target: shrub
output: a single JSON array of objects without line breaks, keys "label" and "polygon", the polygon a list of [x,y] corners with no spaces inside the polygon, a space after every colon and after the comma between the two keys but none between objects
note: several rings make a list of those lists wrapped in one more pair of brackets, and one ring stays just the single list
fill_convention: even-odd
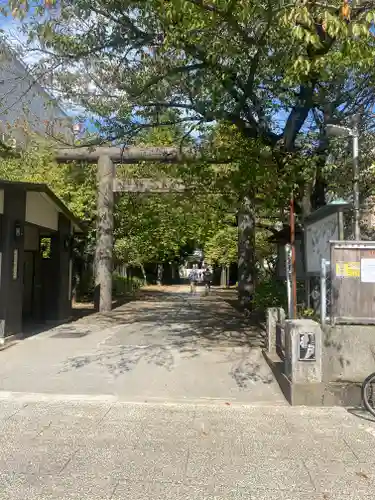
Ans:
[{"label": "shrub", "polygon": [[140,278],[135,276],[136,277],[127,278],[116,273],[113,273],[113,281],[112,288],[114,297],[120,297],[133,294],[144,285],[144,280]]},{"label": "shrub", "polygon": [[253,301],[254,309],[260,311],[265,311],[269,307],[280,307],[287,308],[287,293],[286,286],[284,282],[271,277],[260,281],[256,286]]}]

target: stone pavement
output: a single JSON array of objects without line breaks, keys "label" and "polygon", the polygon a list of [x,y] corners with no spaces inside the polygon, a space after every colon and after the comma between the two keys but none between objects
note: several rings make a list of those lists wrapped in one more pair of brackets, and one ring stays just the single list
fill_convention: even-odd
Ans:
[{"label": "stone pavement", "polygon": [[287,406],[258,348],[262,336],[223,301],[214,296],[193,298],[181,287],[171,293],[143,292],[139,300],[123,306],[106,315],[91,315],[76,322],[44,331],[0,352],[0,500],[166,500],[303,500],[332,499],[369,500],[375,497],[375,423],[364,414],[356,414],[341,408],[300,408]]},{"label": "stone pavement", "polygon": [[261,332],[253,327],[223,300],[212,295],[203,298],[200,294],[191,297],[186,286],[143,291],[138,300],[124,305],[105,315],[95,314],[32,336],[1,352],[0,375],[0,391],[15,392],[97,395],[110,395],[119,400],[132,401],[192,401],[211,399],[227,402],[286,404],[275,379],[257,346],[262,341]]},{"label": "stone pavement", "polygon": [[176,404],[110,402],[106,397],[78,398],[51,395],[37,396],[24,394],[16,397],[3,395],[0,399],[0,500],[45,500],[49,499],[104,500],[235,500],[240,499],[263,500],[326,500],[330,499],[369,500],[374,498],[375,484],[375,423],[354,415],[342,408],[321,409],[280,406],[250,406],[224,403]]}]

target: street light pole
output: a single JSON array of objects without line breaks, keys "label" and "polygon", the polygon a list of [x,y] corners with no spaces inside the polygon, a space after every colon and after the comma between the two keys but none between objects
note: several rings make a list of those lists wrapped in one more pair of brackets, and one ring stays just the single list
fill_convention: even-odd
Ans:
[{"label": "street light pole", "polygon": [[355,241],[360,241],[360,214],[359,191],[359,127],[360,115],[356,114],[351,119],[352,127],[350,128],[333,124],[327,124],[327,134],[332,136],[343,137],[352,137],[353,159],[353,203],[354,215],[353,232]]},{"label": "street light pole", "polygon": [[352,130],[353,146],[353,197],[354,219],[354,237],[355,241],[360,241],[360,214],[359,191],[359,132],[358,128],[359,116],[355,115],[353,118],[353,126]]},{"label": "street light pole", "polygon": [[294,195],[293,190],[291,194],[290,205],[290,233],[291,255],[291,270],[292,292],[292,316],[288,319],[297,319],[297,282],[296,259],[295,236],[295,224],[294,201]]}]

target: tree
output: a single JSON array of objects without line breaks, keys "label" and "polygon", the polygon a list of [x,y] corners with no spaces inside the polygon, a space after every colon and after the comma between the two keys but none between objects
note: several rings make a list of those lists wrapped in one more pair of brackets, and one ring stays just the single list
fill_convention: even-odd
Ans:
[{"label": "tree", "polygon": [[[151,262],[158,263],[172,262],[180,259],[183,247],[202,247],[215,230],[231,208],[230,203],[214,190],[213,173],[218,169],[215,165],[197,162],[192,165],[173,165],[160,163],[144,163],[133,165],[119,165],[117,169],[118,175],[124,178],[142,178],[182,180],[190,189],[183,193],[148,194],[148,195],[125,193],[117,198],[115,216],[115,255],[120,262],[141,267],[143,269],[146,264]],[[151,146],[168,146],[178,144],[184,135],[184,130],[179,124],[166,127],[157,127],[143,131],[134,141],[136,145]]]},{"label": "tree", "polygon": [[[370,30],[374,12],[371,1],[363,1],[351,9],[350,18],[342,15],[342,0],[334,0],[327,5],[311,0],[286,3],[282,0],[258,1],[204,0],[180,0],[140,2],[133,0],[78,0],[61,2],[57,11],[41,18],[41,7],[35,9],[28,24],[30,41],[39,41],[41,53],[46,57],[38,64],[49,77],[53,70],[54,81],[66,98],[70,98],[104,120],[103,127],[109,137],[122,139],[134,130],[170,122],[159,120],[160,114],[169,108],[175,112],[173,122],[202,124],[222,120],[234,123],[246,138],[260,138],[263,143],[282,146],[287,152],[294,149],[296,139],[310,113],[316,106],[320,88],[343,73],[353,80],[357,74],[363,75],[372,63],[374,53]],[[25,5],[24,1],[8,0],[14,14],[24,15]],[[288,113],[279,134],[276,123],[278,110]],[[134,120],[136,114],[140,120]]]},{"label": "tree", "polygon": [[[53,76],[53,89],[66,99],[82,106],[97,118],[103,135],[108,140],[128,143],[142,129],[178,123],[185,124],[188,132],[201,129],[218,122],[232,123],[251,149],[256,141],[258,152],[269,148],[272,160],[267,162],[264,179],[282,176],[298,164],[294,159],[320,158],[311,169],[320,176],[327,153],[327,142],[324,129],[327,118],[345,118],[345,114],[360,109],[373,107],[374,95],[366,90],[374,80],[373,64],[374,46],[371,31],[374,15],[372,1],[364,0],[351,7],[339,0],[327,4],[310,0],[286,2],[282,0],[169,0],[136,1],[132,0],[77,0],[63,2],[46,16],[40,17],[42,8],[37,8],[27,28],[32,48],[43,55],[36,68],[43,75]],[[248,185],[242,185],[238,200],[242,203],[243,225],[241,240],[243,271],[246,281],[245,295],[251,296],[255,266],[254,260],[256,201],[258,175],[252,171],[255,163],[247,165],[242,161],[240,170],[248,170]],[[290,186],[304,197],[309,184],[303,176]],[[339,82],[344,93],[338,96],[330,82]],[[12,9],[24,6],[24,1],[8,0]],[[173,110],[172,118],[161,119],[165,110]],[[257,167],[264,167],[258,154]],[[316,183],[317,187],[324,186],[324,181]]]}]

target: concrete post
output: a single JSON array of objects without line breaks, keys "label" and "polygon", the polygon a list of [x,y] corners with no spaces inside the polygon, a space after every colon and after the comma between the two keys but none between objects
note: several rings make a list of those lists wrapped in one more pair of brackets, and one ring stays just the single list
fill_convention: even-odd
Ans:
[{"label": "concrete post", "polygon": [[113,250],[113,217],[114,197],[113,193],[114,165],[109,156],[101,156],[98,161],[97,182],[98,186],[97,209],[97,232],[95,262],[95,290],[96,308],[101,312],[107,312],[111,310],[112,306],[112,284]]},{"label": "concrete post", "polygon": [[276,351],[276,327],[277,323],[284,325],[286,316],[283,308],[273,307],[267,309],[266,327],[267,329],[267,352],[271,353]]},{"label": "concrete post", "polygon": [[327,288],[326,284],[327,276],[327,263],[326,259],[322,258],[321,261],[320,285],[320,321],[323,326],[326,322],[327,316]]},{"label": "concrete post", "polygon": [[322,331],[319,324],[313,320],[305,319],[297,320],[286,320],[285,325],[285,373],[292,384],[301,384],[322,383]]}]

